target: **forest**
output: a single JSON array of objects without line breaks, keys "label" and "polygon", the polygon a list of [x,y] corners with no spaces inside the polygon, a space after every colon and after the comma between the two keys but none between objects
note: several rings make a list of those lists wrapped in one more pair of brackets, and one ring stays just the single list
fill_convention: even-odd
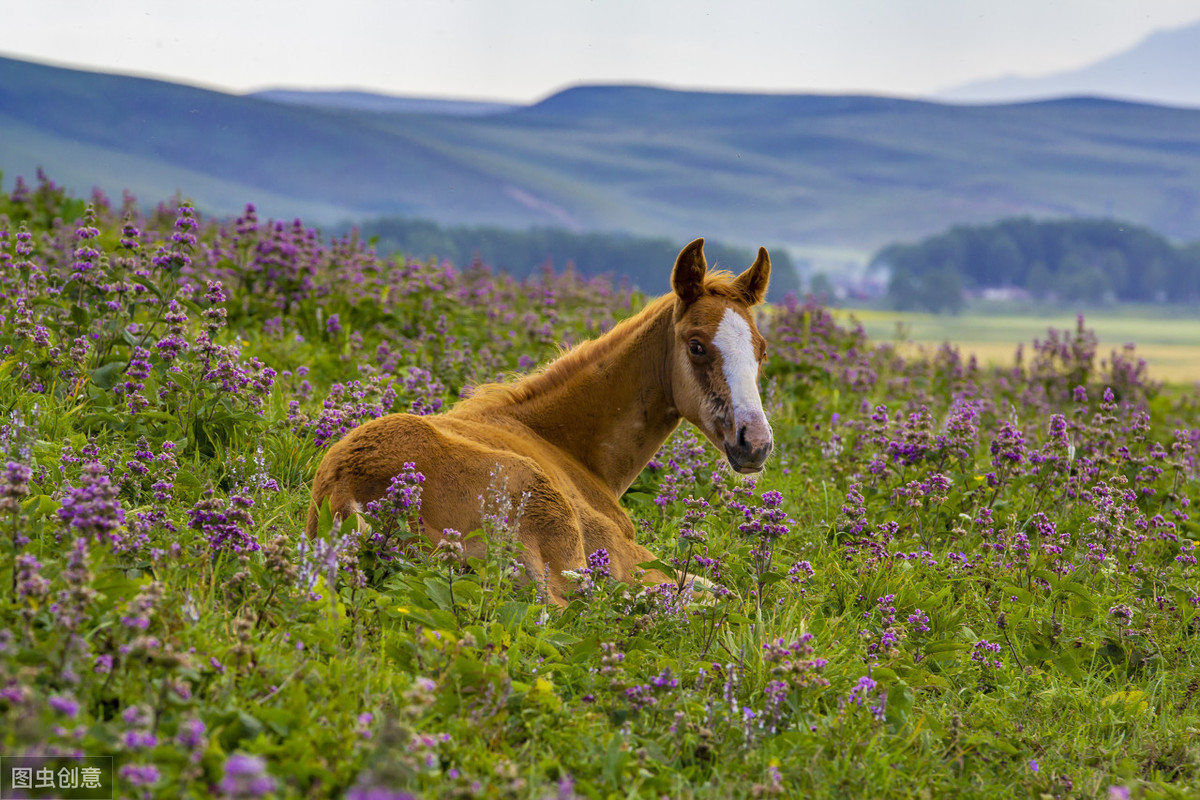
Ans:
[{"label": "forest", "polygon": [[897,309],[957,313],[970,297],[990,288],[1011,289],[1031,300],[1106,305],[1120,302],[1194,304],[1200,297],[1200,242],[1177,244],[1150,229],[1125,222],[1101,219],[1042,221],[1020,217],[985,226],[956,226],[944,233],[909,244],[899,243],[882,248],[872,259],[871,268],[889,270],[888,302]]}]

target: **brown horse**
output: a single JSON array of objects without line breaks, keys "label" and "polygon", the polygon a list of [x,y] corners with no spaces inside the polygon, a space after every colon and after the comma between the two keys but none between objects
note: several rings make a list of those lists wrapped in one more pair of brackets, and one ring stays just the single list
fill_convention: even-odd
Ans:
[{"label": "brown horse", "polygon": [[[760,472],[772,448],[772,432],[762,408],[756,380],[767,349],[749,309],[765,299],[771,263],[763,247],[753,265],[739,276],[708,272],[701,238],[681,250],[672,273],[672,291],[597,339],[579,344],[539,372],[507,385],[486,385],[442,415],[392,414],[360,425],[328,450],[315,476],[307,527],[308,536],[316,535],[319,505],[328,498],[335,518],[350,519],[368,502],[384,495],[392,479],[411,461],[424,476],[421,513],[424,536],[436,546],[447,528],[466,533],[482,527],[480,498],[496,468],[504,469],[513,496],[527,495],[517,533],[527,571],[561,605],[570,587],[562,571],[584,568],[588,554],[605,548],[613,576],[626,582],[638,576],[638,565],[656,557],[636,542],[634,525],[618,500],[684,417],[698,427],[740,473]],[[487,544],[468,539],[465,555],[483,557]],[[649,582],[668,582],[666,574],[652,568],[642,576]]]}]

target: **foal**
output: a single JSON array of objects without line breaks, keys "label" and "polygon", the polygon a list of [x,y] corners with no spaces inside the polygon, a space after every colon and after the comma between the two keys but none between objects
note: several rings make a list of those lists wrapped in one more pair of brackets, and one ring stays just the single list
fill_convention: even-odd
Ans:
[{"label": "foal", "polygon": [[[635,528],[618,500],[683,418],[696,425],[740,473],[760,472],[772,448],[772,434],[758,394],[757,375],[767,350],[749,309],[764,300],[771,270],[768,252],[761,247],[753,265],[739,276],[708,272],[701,238],[681,250],[672,273],[672,291],[596,340],[581,343],[539,372],[508,385],[486,385],[440,416],[394,414],[363,423],[331,447],[321,462],[314,481],[307,526],[308,536],[316,535],[319,505],[328,499],[334,516],[345,521],[385,491],[407,461],[426,477],[422,492],[422,533],[435,546],[447,528],[466,533],[482,527],[480,498],[498,466],[504,469],[513,496],[528,495],[517,533],[529,577],[546,584],[550,597],[561,606],[570,587],[561,572],[585,567],[587,555],[603,547],[609,554],[612,576],[629,582],[640,564],[656,558],[635,540]],[[466,543],[466,556],[483,557],[487,544],[473,538]],[[664,573],[650,569],[643,579],[657,583],[670,581]]]}]

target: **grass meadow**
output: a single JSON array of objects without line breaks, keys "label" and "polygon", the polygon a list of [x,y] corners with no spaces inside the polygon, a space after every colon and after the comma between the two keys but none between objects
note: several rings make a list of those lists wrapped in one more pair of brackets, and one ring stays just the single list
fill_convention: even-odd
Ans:
[{"label": "grass meadow", "polygon": [[[1077,316],[1065,313],[1000,314],[967,312],[959,316],[874,310],[849,310],[835,315],[839,321],[849,325],[850,318],[862,325],[871,341],[894,343],[907,354],[915,354],[922,349],[935,350],[943,342],[953,342],[966,356],[974,354],[982,365],[1011,366],[1015,361],[1018,343],[1025,354],[1030,353],[1036,341],[1046,339],[1051,328],[1061,331],[1074,331],[1078,323]],[[1134,344],[1138,358],[1146,360],[1151,379],[1186,387],[1200,380],[1200,311],[1185,316],[1177,309],[1159,309],[1138,306],[1129,309],[1090,311],[1085,314],[1085,324],[1098,336],[1098,354],[1101,359],[1110,358],[1112,353]]]},{"label": "grass meadow", "polygon": [[[487,517],[487,559],[448,563],[395,537],[396,524],[420,515],[420,478],[409,474],[368,526],[336,528],[326,515],[314,540],[302,534],[311,478],[325,448],[360,422],[389,412],[436,413],[479,384],[534,368],[568,345],[601,334],[647,299],[599,281],[548,272],[521,282],[483,267],[379,258],[353,236],[329,240],[299,221],[203,220],[188,206],[163,205],[148,215],[97,196],[85,204],[46,181],[0,193],[0,750],[4,755],[113,756],[119,798],[719,798],[744,797],[1195,798],[1200,780],[1200,524],[1200,409],[1195,392],[1164,391],[1136,351],[1108,357],[1089,325],[1044,335],[1015,363],[975,363],[951,346],[903,353],[816,305],[787,304],[762,317],[771,352],[761,382],[778,449],[760,477],[739,480],[686,423],[663,447],[623,499],[642,539],[679,584],[650,592],[611,580],[603,551],[592,554],[566,609],[547,604],[532,581],[514,580],[512,535],[520,527],[521,491],[499,477],[477,498]],[[973,322],[962,340],[1005,343],[1038,333]],[[685,588],[694,574],[717,585],[697,598]]]}]

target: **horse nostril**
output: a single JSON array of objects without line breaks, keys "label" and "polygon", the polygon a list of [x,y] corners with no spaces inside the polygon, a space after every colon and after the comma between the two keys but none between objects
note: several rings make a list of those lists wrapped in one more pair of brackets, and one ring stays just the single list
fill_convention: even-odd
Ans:
[{"label": "horse nostril", "polygon": [[746,438],[746,434],[747,426],[744,425],[739,428],[738,435],[738,446],[743,449],[749,448]]}]

